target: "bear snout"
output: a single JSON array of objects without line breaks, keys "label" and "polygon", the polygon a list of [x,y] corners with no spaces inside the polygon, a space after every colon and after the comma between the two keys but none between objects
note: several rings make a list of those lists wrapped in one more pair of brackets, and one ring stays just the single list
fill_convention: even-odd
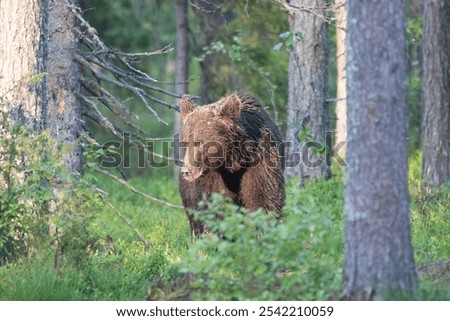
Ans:
[{"label": "bear snout", "polygon": [[181,172],[181,176],[186,180],[190,182],[192,182],[199,178],[203,173],[203,169],[202,169],[198,167],[193,167],[183,166],[180,171]]},{"label": "bear snout", "polygon": [[192,170],[189,168],[184,166],[184,167],[181,168],[181,173],[183,176],[187,176],[192,174]]}]

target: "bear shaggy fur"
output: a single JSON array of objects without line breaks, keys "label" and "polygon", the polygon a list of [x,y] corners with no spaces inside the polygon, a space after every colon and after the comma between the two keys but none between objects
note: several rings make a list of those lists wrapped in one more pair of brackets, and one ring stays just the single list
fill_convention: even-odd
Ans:
[{"label": "bear shaggy fur", "polygon": [[[180,138],[182,145],[180,156],[183,161],[183,166],[180,171],[179,184],[179,190],[185,209],[199,210],[199,203],[204,197],[208,197],[213,193],[221,193],[226,197],[231,198],[234,203],[251,211],[261,208],[267,211],[281,212],[285,198],[283,169],[284,171],[283,151],[280,144],[282,139],[278,126],[273,122],[257,98],[247,92],[239,92],[227,96],[212,104],[197,107],[187,96],[182,97],[181,104],[182,127]],[[207,228],[203,221],[197,221],[188,213],[191,229],[194,235],[206,232]]]}]

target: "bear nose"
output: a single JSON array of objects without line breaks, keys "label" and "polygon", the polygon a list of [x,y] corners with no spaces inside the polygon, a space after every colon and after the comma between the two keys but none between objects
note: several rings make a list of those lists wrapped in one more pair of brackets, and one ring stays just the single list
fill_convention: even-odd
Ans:
[{"label": "bear nose", "polygon": [[192,170],[187,167],[182,167],[181,170],[181,174],[185,176],[191,175],[192,174]]}]

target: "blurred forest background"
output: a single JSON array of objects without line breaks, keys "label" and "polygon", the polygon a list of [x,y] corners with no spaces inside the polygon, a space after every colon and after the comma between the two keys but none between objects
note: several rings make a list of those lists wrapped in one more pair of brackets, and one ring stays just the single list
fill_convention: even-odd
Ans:
[{"label": "blurred forest background", "polygon": [[[154,78],[153,105],[149,106],[127,87],[100,80],[97,72],[106,65],[83,71],[85,91],[93,90],[84,102],[94,110],[83,115],[82,129],[92,136],[79,136],[84,162],[82,178],[68,170],[64,158],[65,152],[47,130],[35,134],[2,118],[3,129],[11,133],[0,138],[2,156],[0,206],[0,300],[140,300],[145,299],[270,300],[315,300],[340,299],[343,279],[344,253],[344,168],[333,160],[331,179],[325,176],[311,181],[292,176],[287,183],[286,221],[279,225],[268,222],[263,212],[249,214],[216,196],[212,199],[209,212],[201,213],[227,240],[211,234],[195,241],[191,238],[188,222],[178,194],[171,140],[177,130],[177,101],[184,92],[197,97],[200,102],[209,103],[232,91],[244,89],[258,96],[286,135],[289,129],[288,91],[289,56],[307,35],[290,31],[289,14],[279,1],[264,0],[245,1],[82,0],[80,14],[96,31],[103,44],[121,53],[154,53],[132,56],[133,66]],[[409,0],[407,10],[408,93],[408,181],[411,200],[411,229],[415,263],[419,270],[421,299],[450,300],[449,268],[450,250],[450,185],[446,183],[435,189],[422,181],[423,63],[423,3],[419,0]],[[328,115],[327,131],[336,130],[336,104],[344,97],[338,97],[337,39],[335,13],[330,11],[326,39],[328,53],[325,72],[327,80],[325,103]],[[118,113],[103,100],[90,98],[102,90],[87,79],[98,81],[128,109],[127,113]],[[185,56],[177,56],[177,36],[177,32],[185,32]],[[224,212],[225,220],[216,223],[210,212]],[[178,75],[180,59],[186,61],[186,72]],[[185,10],[185,25],[180,20],[180,10]],[[45,75],[38,75],[33,81],[38,84]],[[264,232],[256,239],[254,229]],[[26,154],[26,162],[17,161]],[[300,135],[309,136],[310,132],[302,131]],[[83,45],[89,49],[89,39]],[[393,294],[391,299],[403,298]]]}]

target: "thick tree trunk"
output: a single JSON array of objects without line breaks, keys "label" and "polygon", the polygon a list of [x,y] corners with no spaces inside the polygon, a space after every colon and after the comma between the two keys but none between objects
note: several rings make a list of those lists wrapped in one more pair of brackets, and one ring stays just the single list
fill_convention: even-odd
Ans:
[{"label": "thick tree trunk", "polygon": [[424,2],[424,43],[423,48],[424,52],[423,57],[424,62],[423,89],[424,102],[423,137],[424,141],[423,154],[423,171],[422,176],[424,181],[433,186],[439,186],[450,180],[450,66],[450,2],[443,0],[432,0]]},{"label": "thick tree trunk", "polygon": [[[292,6],[300,7],[306,5],[313,7],[319,12],[321,7],[324,11],[322,16],[308,12],[297,10],[294,15],[290,17],[290,28],[293,39],[293,48],[289,58],[289,67],[287,141],[292,143],[288,156],[286,171],[286,177],[298,176],[301,182],[322,177],[328,178],[331,174],[326,162],[326,132],[328,128],[328,111],[326,103],[327,93],[327,60],[328,56],[327,39],[327,23],[324,18],[326,1],[322,0],[290,0]],[[300,159],[295,160],[293,153],[300,155]]]},{"label": "thick tree trunk", "polygon": [[[14,1],[0,1],[0,42],[9,45],[1,47],[0,82],[0,94],[4,108],[13,120],[21,122],[30,130],[38,131],[49,129],[52,135],[60,142],[66,144],[65,155],[65,163],[70,171],[81,171],[81,154],[79,148],[75,145],[81,116],[80,104],[76,96],[80,89],[79,78],[81,70],[72,58],[77,46],[77,41],[74,32],[75,19],[65,1],[49,0],[31,0],[26,2]],[[71,4],[76,5],[76,1],[72,0]]]},{"label": "thick tree trunk", "polygon": [[337,75],[337,91],[336,114],[336,136],[335,142],[336,152],[341,158],[345,157],[346,146],[345,142],[347,141],[347,119],[346,96],[347,96],[346,89],[346,77],[345,73],[346,57],[345,49],[346,25],[346,12],[345,3],[341,0],[334,0],[337,7],[336,18],[336,53]]},{"label": "thick tree trunk", "polygon": [[[65,144],[67,147],[65,154],[65,163],[70,171],[81,171],[82,167],[81,149],[76,142],[78,132],[79,133],[81,114],[81,104],[77,97],[81,87],[79,79],[81,74],[81,70],[79,64],[74,61],[73,56],[78,46],[78,42],[74,33],[74,29],[76,22],[75,17],[67,6],[66,2],[57,0],[50,0],[48,3],[48,26],[46,31],[48,40],[46,56],[46,70],[48,74],[45,93],[47,101],[46,111],[44,109],[44,128],[48,128],[53,136],[60,142]],[[77,6],[78,0],[69,1],[71,5]]]},{"label": "thick tree trunk", "polygon": [[406,13],[405,0],[387,0],[371,1],[347,0],[348,20],[346,48],[347,52],[348,130],[347,165],[345,179],[345,258],[343,291],[345,299],[364,300],[384,297],[397,291],[404,294],[413,294],[417,290],[418,284],[413,256],[410,233],[409,200],[407,181],[407,109],[406,39],[405,35]]},{"label": "thick tree trunk", "polygon": [[15,1],[0,1],[0,42],[4,45],[0,46],[0,96],[2,109],[6,111],[14,121],[19,121],[31,130],[40,130],[41,124],[43,105],[42,93],[44,89],[41,73],[45,72],[43,51],[45,47],[42,41],[42,32],[45,16],[38,0],[25,2]]}]

